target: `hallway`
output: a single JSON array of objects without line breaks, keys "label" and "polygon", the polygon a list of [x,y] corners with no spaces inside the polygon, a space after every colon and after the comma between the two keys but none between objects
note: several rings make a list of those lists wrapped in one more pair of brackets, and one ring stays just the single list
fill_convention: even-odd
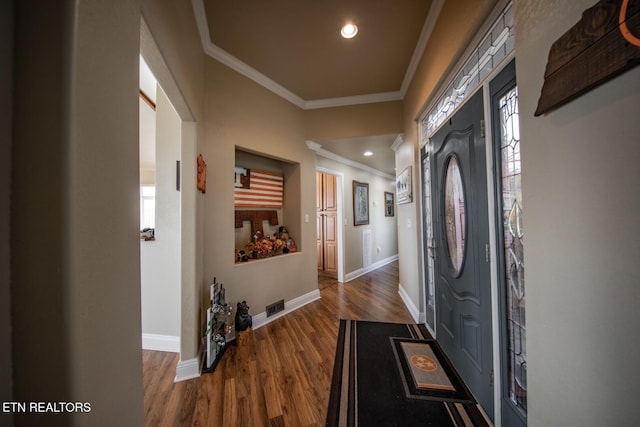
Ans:
[{"label": "hallway", "polygon": [[321,299],[305,306],[286,316],[258,329],[238,333],[237,342],[230,346],[215,371],[195,379],[173,384],[174,367],[177,362],[178,354],[147,351],[143,352],[145,426],[206,426],[210,425],[229,426],[323,426],[326,417],[339,322],[340,318],[398,323],[414,323],[398,293],[398,263],[395,262],[344,284],[332,283],[321,289]]}]

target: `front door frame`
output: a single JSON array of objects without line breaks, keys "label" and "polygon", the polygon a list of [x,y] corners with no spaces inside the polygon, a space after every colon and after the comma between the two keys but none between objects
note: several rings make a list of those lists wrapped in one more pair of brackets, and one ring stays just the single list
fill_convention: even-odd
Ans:
[{"label": "front door frame", "polygon": [[[499,264],[499,250],[498,230],[494,219],[498,218],[499,212],[496,203],[496,189],[495,154],[493,139],[493,130],[490,82],[507,67],[515,58],[515,52],[511,52],[493,72],[489,74],[481,86],[484,93],[485,138],[487,182],[487,202],[488,214],[490,271],[491,287],[492,323],[493,349],[493,366],[494,384],[501,385],[503,381],[501,370],[501,360],[496,356],[501,354],[501,314],[499,308],[501,298]],[[494,425],[498,427],[502,425],[501,405],[502,395],[502,387],[498,386],[494,388],[494,415],[488,414],[494,421]],[[426,238],[423,234],[424,276],[423,282],[425,299],[424,306],[426,310],[428,286],[427,279],[428,270],[426,256]],[[432,147],[428,140],[421,147],[419,158],[421,162],[424,156],[432,157]],[[437,339],[437,319],[434,319],[434,329],[430,331]],[[432,215],[432,212],[427,212],[423,204],[422,209],[422,215]],[[420,163],[420,171],[423,172],[422,163]],[[425,179],[421,175],[421,180]],[[457,108],[452,115],[458,110]]]},{"label": "front door frame", "polygon": [[[513,15],[511,0],[499,0],[497,4],[457,62],[452,68],[452,72],[447,76],[436,90],[436,95],[428,101],[419,117],[419,127],[420,149],[429,150],[428,139],[437,131],[444,119],[454,114],[457,109],[443,113],[442,106],[452,92],[454,81],[474,58],[485,58],[489,51],[494,49],[493,45],[482,42],[493,34],[506,34],[507,39],[500,39],[504,44],[505,51],[501,60],[492,59],[491,71],[484,75],[476,87],[481,86],[485,92],[485,117],[490,119],[491,113],[489,83],[515,56],[513,41],[513,27],[508,17]],[[498,312],[499,296],[499,282],[497,260],[497,232],[494,219],[497,214],[495,203],[493,148],[493,143],[486,143],[487,184],[489,227],[492,315],[493,351],[494,355],[500,354],[500,317]],[[502,426],[501,413],[501,387],[494,387],[494,425],[498,427]],[[425,262],[423,270],[424,299],[421,311],[426,314],[427,298],[427,266]],[[494,384],[501,384],[500,363],[498,358],[494,356]],[[491,121],[487,119],[486,133],[486,141],[492,141]],[[422,215],[430,214],[422,205]],[[427,240],[422,235],[423,251]],[[481,46],[488,50],[481,52]],[[485,63],[485,69],[490,66]]]}]

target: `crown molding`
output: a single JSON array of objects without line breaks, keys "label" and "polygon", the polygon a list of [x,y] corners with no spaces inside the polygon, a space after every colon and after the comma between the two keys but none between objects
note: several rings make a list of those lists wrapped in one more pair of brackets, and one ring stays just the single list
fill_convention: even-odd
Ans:
[{"label": "crown molding", "polygon": [[434,27],[443,4],[445,0],[434,0],[432,4],[405,76],[399,91],[313,100],[304,100],[278,83],[274,81],[224,50],[212,43],[209,31],[204,0],[192,0],[192,4],[196,23],[204,51],[207,55],[257,83],[279,96],[304,110],[327,108],[374,103],[398,101],[402,101],[415,72],[424,49]]},{"label": "crown molding", "polygon": [[445,2],[445,0],[433,0],[431,5],[417,44],[408,67],[402,83],[400,92],[403,99],[413,78],[420,60],[435,26]]},{"label": "crown molding", "polygon": [[309,148],[310,149],[316,152],[317,155],[336,161],[345,165],[353,167],[370,173],[391,180],[395,180],[395,176],[389,174],[376,169],[364,164],[351,160],[329,151],[322,148],[320,144],[310,140],[307,140],[306,143]]},{"label": "crown molding", "polygon": [[277,95],[301,108],[305,109],[305,101],[290,91],[227,52],[211,42],[210,35],[206,18],[206,11],[203,0],[192,0],[193,7],[197,26],[205,53],[209,56],[273,92]]},{"label": "crown molding", "polygon": [[397,150],[404,141],[404,134],[399,134],[396,138],[394,142],[390,147],[395,153]]},{"label": "crown molding", "polygon": [[395,101],[402,101],[405,95],[399,91],[395,92],[390,92],[353,96],[347,97],[333,98],[305,101],[303,109],[307,110],[334,107],[364,104]]},{"label": "crown molding", "polygon": [[309,149],[316,152],[320,149],[321,149],[321,144],[315,142],[310,140],[305,141],[305,142]]},{"label": "crown molding", "polygon": [[203,47],[205,51],[211,58],[215,59],[242,75],[257,83],[267,89],[284,99],[301,108],[305,109],[306,102],[295,94],[263,74],[257,71],[245,63],[239,60],[227,52],[210,42]]}]

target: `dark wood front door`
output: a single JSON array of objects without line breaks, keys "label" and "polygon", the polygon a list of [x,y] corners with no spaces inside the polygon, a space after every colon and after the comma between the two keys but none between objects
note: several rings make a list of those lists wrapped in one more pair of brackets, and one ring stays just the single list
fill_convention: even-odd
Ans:
[{"label": "dark wood front door", "polygon": [[487,413],[492,415],[494,410],[490,264],[489,259],[489,228],[487,206],[487,192],[485,143],[481,128],[483,124],[483,97],[481,89],[468,100],[443,128],[438,131],[431,140],[432,158],[432,184],[435,244],[435,263],[436,327],[437,339]]}]

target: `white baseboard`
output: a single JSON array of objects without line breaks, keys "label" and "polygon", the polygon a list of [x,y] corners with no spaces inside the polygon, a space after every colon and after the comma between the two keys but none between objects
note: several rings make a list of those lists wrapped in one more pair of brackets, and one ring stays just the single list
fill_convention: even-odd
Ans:
[{"label": "white baseboard", "polygon": [[426,317],[423,312],[422,315],[419,310],[415,305],[400,283],[398,286],[398,292],[402,300],[409,311],[411,315],[415,322],[419,324],[421,323],[425,323]]},{"label": "white baseboard", "polygon": [[285,310],[269,317],[266,316],[266,311],[252,316],[252,328],[257,329],[277,319],[298,309],[307,304],[320,299],[320,290],[315,290],[313,291],[289,301],[285,301]]},{"label": "white baseboard", "polygon": [[145,350],[149,350],[180,353],[180,337],[176,336],[171,336],[165,335],[142,333],[142,348]]},{"label": "white baseboard", "polygon": [[[428,326],[427,322],[426,313],[424,312],[420,312],[419,314],[417,323],[422,324],[427,324],[427,327],[430,329]],[[436,335],[434,334],[433,334],[434,336]]]},{"label": "white baseboard", "polygon": [[200,362],[199,358],[193,358],[195,359],[181,360],[179,361],[176,367],[176,374],[174,382],[178,382],[199,377],[201,375],[200,370]]},{"label": "white baseboard", "polygon": [[398,254],[392,256],[382,260],[376,262],[370,265],[346,274],[345,277],[345,281],[348,282],[358,277],[375,270],[399,259]]}]

